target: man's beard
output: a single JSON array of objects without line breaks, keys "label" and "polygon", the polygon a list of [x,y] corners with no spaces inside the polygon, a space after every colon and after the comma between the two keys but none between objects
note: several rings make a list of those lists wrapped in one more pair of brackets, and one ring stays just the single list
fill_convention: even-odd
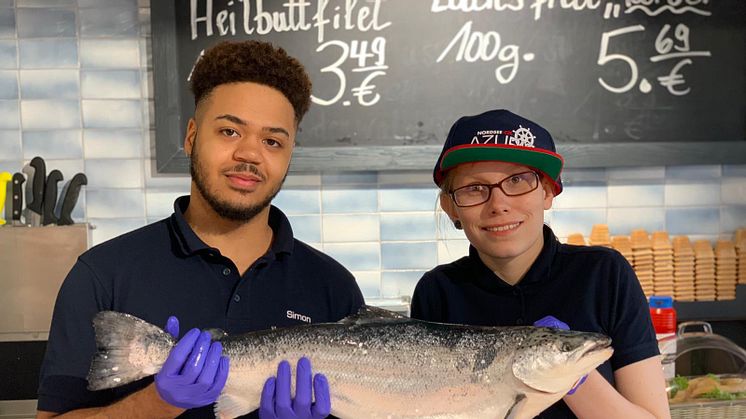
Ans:
[{"label": "man's beard", "polygon": [[[209,189],[205,176],[205,170],[201,164],[195,139],[192,152],[190,156],[190,170],[191,176],[198,190],[202,196],[216,213],[223,218],[233,221],[247,222],[251,220],[264,209],[268,207],[273,199],[279,192],[287,176],[287,172],[275,189],[270,192],[266,198],[257,204],[237,205],[219,198],[217,193],[215,193]],[[266,182],[266,177],[260,173],[258,169],[255,165],[248,163],[242,163],[235,166],[232,170],[235,172],[249,172],[261,178]],[[249,193],[241,193],[246,196]]]}]

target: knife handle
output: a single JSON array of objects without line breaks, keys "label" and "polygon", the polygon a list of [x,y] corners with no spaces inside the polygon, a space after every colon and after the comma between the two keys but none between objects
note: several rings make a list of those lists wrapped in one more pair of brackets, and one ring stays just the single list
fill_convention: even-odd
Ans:
[{"label": "knife handle", "polygon": [[0,225],[6,224],[5,223],[12,218],[10,217],[12,204],[10,201],[12,194],[11,187],[12,175],[8,172],[0,172],[0,205],[4,208],[2,217],[0,215]]},{"label": "knife handle", "polygon": [[25,176],[21,173],[15,173],[12,178],[12,221],[20,223],[21,217],[21,213],[23,205],[23,185],[25,181]]},{"label": "knife handle", "polygon": [[56,224],[58,220],[54,213],[55,205],[57,201],[58,184],[63,178],[63,174],[58,170],[56,169],[51,171],[47,177],[45,187],[45,193],[43,201],[43,208],[42,225]]},{"label": "knife handle", "polygon": [[61,199],[62,199],[62,203],[60,207],[60,214],[58,222],[58,225],[72,225],[73,221],[71,217],[71,214],[76,203],[82,186],[87,184],[87,178],[85,174],[81,173],[77,173],[73,177],[64,187],[65,192]]},{"label": "knife handle", "polygon": [[40,215],[42,214],[43,209],[42,205],[43,201],[45,183],[46,179],[46,166],[44,160],[39,156],[33,158],[29,164],[35,169],[32,180],[32,197],[31,202],[28,203],[27,207],[32,211]]}]

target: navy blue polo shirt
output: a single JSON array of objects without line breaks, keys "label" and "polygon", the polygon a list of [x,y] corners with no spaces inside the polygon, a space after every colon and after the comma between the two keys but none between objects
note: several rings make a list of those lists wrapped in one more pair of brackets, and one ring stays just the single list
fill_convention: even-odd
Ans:
[{"label": "navy blue polo shirt", "polygon": [[[520,282],[512,286],[502,280],[483,263],[474,247],[470,247],[469,255],[449,264],[441,265],[424,274],[414,290],[411,308],[411,317],[429,321],[491,326],[529,325],[550,314],[568,324],[572,330],[603,333],[611,337],[614,355],[597,369],[610,383],[614,383],[613,371],[633,363],[658,355],[659,351],[646,300],[634,271],[624,257],[612,248],[568,245],[559,242],[549,227],[544,226],[544,245],[537,259]],[[540,415],[541,418],[571,418],[576,417],[561,399]]]},{"label": "navy blue polo shirt", "polygon": [[[171,314],[179,318],[181,335],[192,328],[220,328],[231,334],[315,322],[334,322],[356,312],[364,302],[361,292],[352,274],[335,260],[294,238],[289,221],[278,208],[270,207],[269,224],[273,231],[273,241],[268,252],[257,260],[241,276],[232,261],[200,240],[187,223],[183,215],[189,204],[189,196],[176,199],[172,216],[96,246],[81,255],[62,284],[54,309],[49,339],[40,377],[38,410],[62,412],[80,408],[107,405],[152,382],[152,377],[116,389],[93,392],[86,390],[86,378],[92,357],[96,350],[92,320],[97,311],[108,310],[130,313],[162,328]],[[187,411],[182,417],[214,417],[211,406]]]}]

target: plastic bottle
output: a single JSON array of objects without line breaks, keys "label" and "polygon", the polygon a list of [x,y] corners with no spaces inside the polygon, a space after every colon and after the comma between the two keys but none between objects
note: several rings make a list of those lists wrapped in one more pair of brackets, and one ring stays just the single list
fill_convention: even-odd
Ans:
[{"label": "plastic bottle", "polygon": [[676,345],[676,335],[677,321],[676,312],[673,306],[673,298],[669,296],[651,296],[649,299],[650,314],[658,342],[660,353],[661,351],[664,375],[666,379],[672,379],[675,375]]}]

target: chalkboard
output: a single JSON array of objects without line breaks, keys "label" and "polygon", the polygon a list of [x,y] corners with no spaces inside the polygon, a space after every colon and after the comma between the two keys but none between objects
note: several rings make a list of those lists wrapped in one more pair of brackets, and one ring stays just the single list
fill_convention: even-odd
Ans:
[{"label": "chalkboard", "polygon": [[291,170],[350,170],[431,169],[449,128],[458,116],[504,107],[538,122],[552,132],[569,167],[733,163],[746,163],[746,1],[740,0],[242,0],[160,0],[151,2],[155,103],[157,171],[163,173],[187,172],[189,165],[182,148],[185,126],[194,109],[187,79],[201,50],[226,39],[258,39],[280,45],[305,65],[314,84],[313,105],[301,125]]}]

